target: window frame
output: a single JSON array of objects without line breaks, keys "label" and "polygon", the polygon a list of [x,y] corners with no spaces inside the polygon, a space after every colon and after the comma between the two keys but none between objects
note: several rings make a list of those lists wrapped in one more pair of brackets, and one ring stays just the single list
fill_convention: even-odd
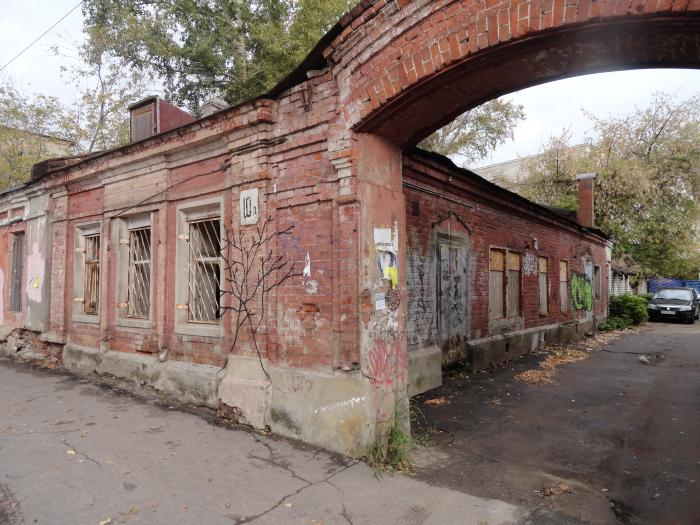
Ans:
[{"label": "window frame", "polygon": [[602,299],[602,267],[599,265],[594,265],[593,270],[593,285],[594,301],[599,303]]},{"label": "window frame", "polygon": [[[24,285],[26,266],[24,260],[26,256],[26,235],[24,231],[16,231],[9,234],[12,244],[10,256],[10,273],[7,308],[9,312],[20,313],[23,311],[24,303]],[[17,246],[21,246],[20,255],[18,260],[16,253]],[[19,275],[16,274],[18,269],[14,264],[19,261]]]},{"label": "window frame", "polygon": [[[548,316],[550,312],[549,289],[550,282],[549,275],[549,258],[545,256],[538,256],[538,307],[539,315],[544,317]],[[542,289],[543,285],[544,284],[544,295]],[[544,271],[542,264],[544,261]],[[544,277],[544,283],[542,281],[542,277]],[[544,297],[544,305],[542,300]]]},{"label": "window frame", "polygon": [[[507,319],[519,318],[523,317],[522,300],[523,288],[522,284],[523,270],[522,272],[523,257],[522,253],[515,250],[508,250],[506,257],[506,274],[505,293],[506,315]],[[517,273],[517,311],[513,312],[510,307],[511,298],[510,295],[512,289],[511,285],[511,272]],[[511,269],[511,261],[512,257],[517,257],[517,270]]]},{"label": "window frame", "polygon": [[[223,197],[216,197],[181,204],[177,208],[177,224],[175,274],[174,332],[183,335],[201,336],[223,338],[225,321],[221,318],[215,323],[205,323],[189,320],[189,281],[190,275],[189,260],[190,256],[189,237],[189,224],[200,220],[219,219],[219,233],[220,239],[224,239],[224,224],[225,219]],[[224,267],[223,260],[219,260],[219,283],[224,283]]]},{"label": "window frame", "polygon": [[[116,268],[116,325],[120,326],[146,329],[153,327],[154,312],[155,284],[154,280],[156,259],[156,243],[154,243],[154,213],[145,213],[119,219],[114,221],[113,238],[113,249],[117,255]],[[146,229],[150,230],[149,308],[148,317],[133,317],[128,315],[131,260],[130,236],[133,231]]]},{"label": "window frame", "polygon": [[[488,265],[489,271],[488,304],[488,315],[489,321],[496,321],[506,319],[507,312],[506,297],[507,275],[506,267],[507,253],[507,249],[496,247],[490,247]],[[492,288],[493,284],[492,279],[492,273],[501,273],[501,283],[499,293],[501,299],[499,316],[494,315],[495,310],[492,307]],[[496,252],[502,254],[502,269],[494,269],[494,261],[493,254]]]},{"label": "window frame", "polygon": [[[101,220],[75,225],[73,244],[74,248],[73,267],[73,294],[72,321],[90,324],[99,324],[101,316],[101,308],[104,304],[103,298],[104,282],[103,274],[105,265],[103,265],[105,249],[104,239]],[[85,312],[85,280],[87,276],[86,267],[86,239],[97,235],[100,237],[98,268],[97,310],[95,314]]]},{"label": "window frame", "polygon": [[[570,313],[571,309],[571,302],[569,286],[569,261],[564,259],[559,261],[559,303],[561,313]],[[564,293],[566,294],[566,304],[564,304],[564,297],[562,287],[562,283],[565,283]],[[564,280],[562,280],[562,264],[565,264]]]}]

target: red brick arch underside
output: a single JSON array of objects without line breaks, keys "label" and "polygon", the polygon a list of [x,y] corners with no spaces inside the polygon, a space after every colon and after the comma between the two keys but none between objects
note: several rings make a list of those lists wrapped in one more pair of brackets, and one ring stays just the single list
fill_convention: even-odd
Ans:
[{"label": "red brick arch underside", "polygon": [[356,131],[377,134],[402,147],[413,145],[463,112],[495,97],[527,87],[562,78],[588,73],[626,69],[675,67],[700,68],[700,0],[534,0],[530,1],[464,0],[365,0],[340,22],[346,27],[324,51],[339,81],[343,121]]}]

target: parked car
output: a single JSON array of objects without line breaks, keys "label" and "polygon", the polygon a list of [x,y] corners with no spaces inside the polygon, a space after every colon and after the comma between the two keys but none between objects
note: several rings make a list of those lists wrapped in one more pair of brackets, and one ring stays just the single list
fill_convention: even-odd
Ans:
[{"label": "parked car", "polygon": [[674,287],[659,289],[649,302],[647,308],[650,321],[677,319],[681,319],[691,324],[700,318],[700,295],[694,288]]}]

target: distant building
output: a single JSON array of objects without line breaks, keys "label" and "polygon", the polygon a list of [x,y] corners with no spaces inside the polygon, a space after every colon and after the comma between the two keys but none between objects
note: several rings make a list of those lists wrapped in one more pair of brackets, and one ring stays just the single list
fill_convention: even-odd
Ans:
[{"label": "distant building", "polygon": [[62,157],[69,154],[74,146],[73,142],[62,138],[21,130],[0,125],[0,190],[20,184],[29,180],[32,165],[43,160],[51,158]]},{"label": "distant building", "polygon": [[[541,153],[533,155],[527,156],[481,167],[472,169],[474,172],[488,180],[495,183],[508,186],[507,182],[515,182],[522,179],[535,164],[544,157],[544,153]],[[587,144],[579,144],[567,148],[575,156],[585,154],[589,147]]]}]

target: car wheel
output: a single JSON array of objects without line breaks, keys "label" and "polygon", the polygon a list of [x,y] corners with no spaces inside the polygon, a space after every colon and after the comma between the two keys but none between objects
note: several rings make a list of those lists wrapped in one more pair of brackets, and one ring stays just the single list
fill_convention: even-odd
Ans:
[{"label": "car wheel", "polygon": [[696,320],[695,315],[692,315],[691,313],[691,315],[688,319],[687,323],[690,324],[694,324]]}]

